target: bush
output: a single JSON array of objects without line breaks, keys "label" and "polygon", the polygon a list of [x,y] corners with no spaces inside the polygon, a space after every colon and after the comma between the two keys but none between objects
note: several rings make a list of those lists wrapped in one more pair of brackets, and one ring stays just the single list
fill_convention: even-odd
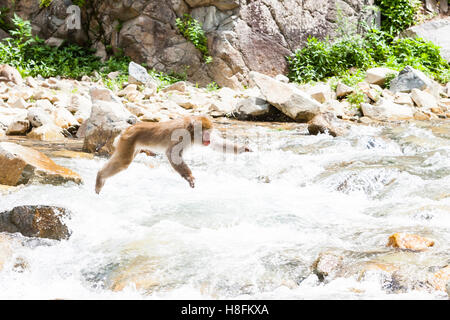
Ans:
[{"label": "bush", "polygon": [[184,37],[192,43],[193,43],[196,48],[201,52],[206,63],[212,62],[212,58],[209,55],[207,44],[207,38],[202,27],[201,23],[193,18],[188,14],[184,14],[182,18],[176,18],[176,25],[178,29]]},{"label": "bush", "polygon": [[361,78],[362,72],[360,71],[349,73],[350,68],[365,70],[370,67],[386,66],[396,70],[400,70],[409,65],[426,73],[440,82],[449,82],[450,65],[440,56],[440,48],[431,42],[418,38],[413,39],[407,38],[394,40],[393,36],[389,33],[378,30],[372,28],[364,37],[357,35],[344,37],[331,44],[328,40],[320,41],[315,38],[309,38],[305,48],[295,51],[293,55],[287,57],[289,68],[289,78],[295,82],[319,81],[331,77],[338,77],[346,79],[351,82],[355,79]]},{"label": "bush", "polygon": [[381,11],[381,30],[390,33],[396,35],[414,24],[416,14],[417,14],[420,7],[420,1],[414,0],[377,0],[374,4],[378,5]]},{"label": "bush", "polygon": [[[105,62],[100,61],[100,58],[94,55],[95,50],[70,44],[58,48],[45,45],[43,41],[37,37],[32,37],[30,22],[22,19],[16,15],[13,18],[14,29],[9,31],[13,38],[4,39],[0,44],[0,63],[4,63],[16,67],[23,76],[35,76],[40,75],[44,77],[52,77],[59,76],[67,78],[79,79],[85,75],[92,75],[94,71],[98,71],[104,82],[110,88],[116,87],[121,88],[123,83],[128,80],[128,66],[131,60],[128,56],[115,56],[110,58]],[[173,75],[168,75],[151,70],[150,73],[155,78],[160,79],[162,84],[169,84],[180,80],[180,77]],[[120,74],[116,79],[112,80],[107,77],[109,73],[119,70]]]}]

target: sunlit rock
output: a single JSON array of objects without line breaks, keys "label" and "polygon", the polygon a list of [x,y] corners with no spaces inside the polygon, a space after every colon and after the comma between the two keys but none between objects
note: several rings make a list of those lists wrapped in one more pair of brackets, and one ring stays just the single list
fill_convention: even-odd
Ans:
[{"label": "sunlit rock", "polygon": [[422,91],[418,89],[412,89],[411,96],[412,99],[418,107],[423,108],[429,109],[433,108],[437,108],[438,104],[436,98],[432,95],[426,92]]},{"label": "sunlit rock", "polygon": [[308,123],[308,130],[311,135],[316,135],[320,133],[328,133],[334,137],[343,135],[347,131],[341,126],[343,125],[338,124],[338,120],[333,113],[328,112],[321,114],[317,115],[312,119]]},{"label": "sunlit rock", "polygon": [[23,80],[18,70],[11,66],[6,64],[2,64],[1,66],[0,64],[0,81],[8,82],[12,82],[18,85],[22,85],[23,81]]},{"label": "sunlit rock", "polygon": [[343,266],[343,256],[335,252],[331,251],[321,252],[320,254],[311,267],[313,271],[318,277],[320,281],[326,280],[325,278],[333,276],[340,272]]},{"label": "sunlit rock", "polygon": [[365,81],[370,84],[384,85],[387,78],[390,74],[397,74],[397,71],[387,68],[383,67],[380,67],[376,68],[372,68],[367,70],[366,73],[366,77]]},{"label": "sunlit rock", "polygon": [[406,249],[417,251],[421,251],[433,246],[434,246],[434,241],[430,239],[413,234],[399,233],[395,233],[389,237],[389,240],[387,246],[391,246],[395,248]]},{"label": "sunlit rock", "polygon": [[16,120],[9,125],[6,132],[7,135],[25,135],[29,130],[31,126],[29,121],[27,120]]},{"label": "sunlit rock", "polygon": [[70,231],[64,223],[64,219],[70,217],[70,212],[66,209],[57,207],[45,206],[20,206],[0,213],[0,232],[14,233],[18,232],[25,236],[30,237],[48,238],[57,240],[68,239],[70,235]]},{"label": "sunlit rock", "polygon": [[367,116],[373,119],[382,121],[386,121],[405,120],[412,119],[414,115],[413,108],[405,105],[400,105],[386,99],[380,99],[380,101],[375,105],[364,103],[361,104],[361,108],[364,116]]},{"label": "sunlit rock", "polygon": [[80,176],[71,170],[56,164],[49,158],[40,152],[36,150],[13,143],[9,142],[0,142],[0,184],[15,186],[35,182],[47,184],[52,184],[56,185],[71,181],[79,184],[83,181]]},{"label": "sunlit rock", "polygon": [[251,71],[250,74],[250,78],[259,88],[266,101],[294,120],[311,120],[313,117],[321,112],[323,107],[320,103],[313,99],[307,94],[289,84],[283,83],[263,74]]},{"label": "sunlit rock", "polygon": [[352,87],[348,86],[341,82],[339,82],[336,88],[336,94],[338,98],[342,98],[345,97],[354,92],[354,90]]},{"label": "sunlit rock", "polygon": [[53,123],[49,123],[42,126],[35,128],[32,129],[27,135],[28,138],[31,139],[43,141],[53,141],[64,140],[64,136],[62,132],[61,128]]}]

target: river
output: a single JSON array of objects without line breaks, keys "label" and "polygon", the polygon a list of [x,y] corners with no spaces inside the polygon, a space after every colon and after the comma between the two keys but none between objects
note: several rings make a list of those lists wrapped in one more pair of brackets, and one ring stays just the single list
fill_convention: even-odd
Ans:
[{"label": "river", "polygon": [[[39,204],[62,206],[70,210],[73,216],[65,222],[72,231],[71,239],[60,241],[22,238],[22,245],[15,246],[13,256],[0,273],[0,299],[309,299],[448,299],[443,291],[412,290],[393,290],[387,286],[383,272],[373,272],[362,278],[358,275],[340,276],[321,283],[310,267],[320,253],[327,250],[336,250],[345,255],[345,268],[355,263],[373,260],[412,265],[422,270],[450,264],[450,122],[418,122],[374,127],[355,124],[347,136],[335,138],[328,135],[308,136],[303,125],[260,125],[242,122],[236,125],[223,124],[229,134],[236,134],[241,142],[247,141],[254,152],[238,155],[226,155],[209,150],[188,153],[186,159],[196,179],[196,188],[192,189],[174,171],[162,155],[151,159],[141,153],[128,169],[107,181],[101,195],[94,194],[95,174],[106,160],[102,158],[86,159],[54,158],[55,162],[79,173],[86,182],[80,186],[70,183],[62,186],[30,185],[7,195],[0,195],[0,211],[20,205]],[[437,244],[423,252],[402,252],[386,246],[388,237],[395,232],[409,232],[432,238]]]}]

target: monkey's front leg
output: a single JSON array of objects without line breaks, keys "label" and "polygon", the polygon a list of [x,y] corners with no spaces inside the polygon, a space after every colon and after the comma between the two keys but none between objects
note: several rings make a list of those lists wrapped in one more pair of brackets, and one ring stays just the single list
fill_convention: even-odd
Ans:
[{"label": "monkey's front leg", "polygon": [[173,148],[169,148],[166,152],[166,154],[170,163],[175,170],[186,180],[187,180],[191,188],[195,188],[195,179],[192,175],[192,173],[190,169],[187,165],[182,158],[182,152],[181,150],[178,154],[173,152],[172,153]]}]

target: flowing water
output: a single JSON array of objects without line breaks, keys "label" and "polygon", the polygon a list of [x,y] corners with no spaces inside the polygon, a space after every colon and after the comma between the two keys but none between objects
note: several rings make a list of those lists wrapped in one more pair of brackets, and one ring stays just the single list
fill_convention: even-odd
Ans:
[{"label": "flowing water", "polygon": [[[355,263],[376,260],[419,266],[422,271],[450,264],[450,124],[443,122],[431,124],[418,122],[382,127],[354,126],[348,136],[335,138],[328,135],[310,136],[304,134],[304,127],[277,125],[259,126],[252,124],[231,128],[228,133],[237,133],[240,141],[248,141],[254,152],[237,156],[220,154],[210,150],[189,153],[186,158],[196,178],[196,188],[192,189],[171,168],[164,157],[149,158],[141,154],[127,170],[108,180],[100,197],[93,192],[96,171],[105,163],[105,159],[54,159],[57,163],[77,171],[84,179],[84,185],[67,184],[62,186],[30,185],[7,195],[0,195],[0,211],[27,204],[40,204],[61,206],[71,210],[73,216],[65,222],[73,232],[69,240],[59,241],[21,238],[22,244],[14,247],[13,258],[8,261],[0,272],[0,298],[64,299],[91,298],[124,299],[230,299],[395,299],[399,298],[448,299],[444,291],[415,290],[389,290],[382,272],[362,278],[356,274],[340,276],[321,283],[310,267],[320,253],[327,250],[340,250],[346,257],[344,269]],[[407,253],[386,247],[388,236],[396,232],[410,232],[435,239],[435,246],[423,252]]]}]

